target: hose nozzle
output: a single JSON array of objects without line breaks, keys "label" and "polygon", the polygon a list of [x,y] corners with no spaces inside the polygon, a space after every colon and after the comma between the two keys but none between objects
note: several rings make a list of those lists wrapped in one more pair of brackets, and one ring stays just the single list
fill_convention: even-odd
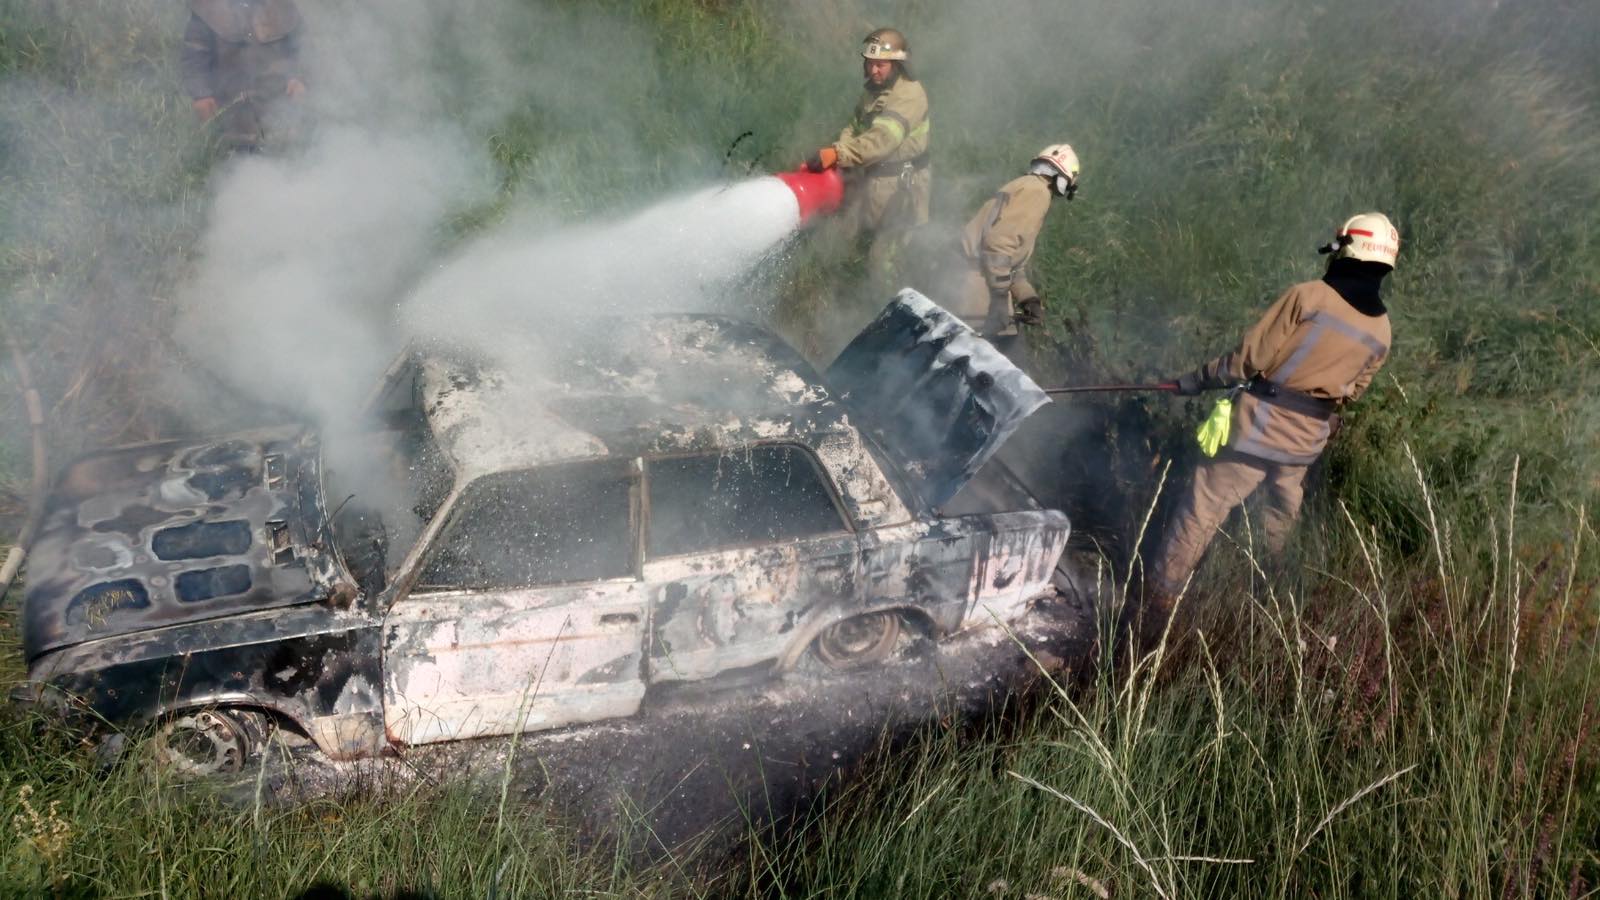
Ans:
[{"label": "hose nozzle", "polygon": [[794,171],[778,173],[775,177],[782,181],[795,196],[799,206],[800,224],[804,225],[817,216],[835,212],[842,204],[844,189],[843,180],[837,169],[827,169],[821,172],[812,172],[802,169]]}]

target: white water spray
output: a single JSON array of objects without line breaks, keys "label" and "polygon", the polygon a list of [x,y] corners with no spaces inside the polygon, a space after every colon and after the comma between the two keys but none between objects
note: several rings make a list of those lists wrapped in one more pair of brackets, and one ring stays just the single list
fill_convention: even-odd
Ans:
[{"label": "white water spray", "polygon": [[423,282],[401,309],[402,330],[410,337],[443,339],[493,352],[497,338],[509,334],[537,336],[551,318],[673,312],[738,312],[747,306],[744,298],[728,296],[728,285],[778,248],[810,212],[794,187],[776,176],[709,188],[670,199],[622,221],[530,235],[510,226],[476,240]]}]

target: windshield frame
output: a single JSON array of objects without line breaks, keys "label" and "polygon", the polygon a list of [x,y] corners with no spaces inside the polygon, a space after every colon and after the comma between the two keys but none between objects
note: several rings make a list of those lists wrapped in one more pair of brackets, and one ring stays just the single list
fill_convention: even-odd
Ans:
[{"label": "windshield frame", "polygon": [[[361,419],[367,426],[341,435],[334,431],[323,434],[319,456],[323,506],[330,511],[324,525],[335,557],[352,582],[365,589],[364,574],[351,564],[350,556],[355,547],[341,530],[335,509],[341,510],[345,499],[374,516],[385,540],[382,587],[372,593],[382,596],[400,578],[417,547],[426,543],[434,525],[447,513],[459,491],[461,474],[453,459],[445,452],[421,403],[420,355],[409,347],[396,358],[366,401]],[[403,460],[408,476],[398,484],[412,498],[423,498],[426,485],[446,486],[427,520],[417,513],[422,526],[396,562],[397,547],[391,543],[396,528],[383,517],[396,510],[363,504],[374,499],[359,490],[348,490],[362,481],[342,476],[329,449],[348,442],[354,445],[382,441],[395,457]],[[332,507],[330,498],[338,498]]]}]

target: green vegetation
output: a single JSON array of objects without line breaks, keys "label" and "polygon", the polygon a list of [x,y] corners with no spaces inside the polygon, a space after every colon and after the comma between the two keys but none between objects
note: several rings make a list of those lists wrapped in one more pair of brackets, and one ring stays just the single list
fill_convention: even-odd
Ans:
[{"label": "green vegetation", "polygon": [[1435,569],[1405,561],[1358,566],[1347,576],[1308,575],[1304,593],[1239,577],[1218,577],[1191,597],[1233,607],[1173,656],[1162,655],[1130,686],[1105,677],[1081,692],[1062,687],[1032,718],[978,742],[943,734],[849,790],[811,831],[762,858],[775,881],[805,887],[794,895],[941,896],[1092,896],[1093,885],[1110,886],[1116,896],[1582,896],[1596,885],[1595,730],[1591,697],[1596,678],[1593,588],[1577,583],[1568,557],[1512,575],[1509,561],[1526,547],[1471,546],[1499,563],[1498,571],[1456,558]]},{"label": "green vegetation", "polygon": [[0,731],[9,848],[0,871],[0,894],[17,897],[54,895],[80,897],[140,895],[290,897],[316,884],[341,887],[360,897],[391,897],[409,889],[422,896],[562,896],[581,891],[646,893],[656,874],[626,875],[608,857],[580,857],[568,833],[538,812],[520,808],[497,817],[494,802],[453,786],[440,787],[423,778],[404,784],[371,784],[350,795],[319,800],[288,810],[221,797],[206,787],[166,783],[131,764],[100,774],[87,756],[66,737],[11,715]]},{"label": "green vegetation", "polygon": [[[0,719],[0,817],[13,824],[0,892],[18,895],[285,895],[321,879],[384,897],[406,887],[452,896],[741,892],[791,896],[1236,896],[1584,896],[1600,885],[1595,689],[1599,574],[1592,521],[1600,483],[1600,68],[1600,8],[1591,3],[1355,0],[1308,10],[1250,1],[1038,3],[1025,15],[906,0],[886,12],[909,32],[934,104],[938,217],[950,228],[1044,143],[1070,139],[1085,160],[1084,191],[1050,218],[1035,267],[1059,337],[1074,327],[1102,374],[1169,376],[1223,350],[1284,285],[1320,274],[1313,250],[1347,214],[1374,207],[1392,215],[1405,239],[1388,294],[1397,338],[1392,359],[1329,453],[1292,569],[1255,566],[1244,526],[1218,544],[1187,600],[1203,607],[1204,634],[1134,682],[1060,686],[1015,720],[976,734],[936,733],[862,777],[793,833],[754,840],[746,870],[710,883],[671,867],[628,874],[614,858],[585,859],[540,810],[499,821],[465,789],[447,785],[330,799],[295,811],[242,809],[123,770],[99,774],[88,751],[10,709]],[[60,452],[206,423],[168,387],[195,372],[168,330],[205,214],[208,179],[220,163],[174,88],[179,6],[126,0],[0,0],[0,321],[29,347]],[[728,174],[787,167],[834,129],[854,96],[851,47],[876,19],[848,0],[801,4],[652,0],[536,4],[505,0],[509,26],[538,28],[479,53],[484,22],[441,22],[432,36],[428,108],[464,127],[495,166],[497,191],[439,226],[444,246],[530,203],[573,221]],[[861,266],[823,232],[804,238],[786,263],[775,320],[803,347],[871,308],[847,281]],[[1180,479],[1199,402],[1149,407]],[[0,432],[0,487],[20,497],[27,468],[24,431]]]}]

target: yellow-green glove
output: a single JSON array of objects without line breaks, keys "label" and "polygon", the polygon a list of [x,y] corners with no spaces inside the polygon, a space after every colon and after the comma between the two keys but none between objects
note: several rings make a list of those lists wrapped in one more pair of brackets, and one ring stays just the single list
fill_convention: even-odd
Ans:
[{"label": "yellow-green glove", "polygon": [[1197,437],[1202,453],[1208,457],[1214,457],[1220,448],[1226,444],[1230,435],[1233,403],[1230,395],[1225,395],[1216,402],[1210,414],[1197,431]]}]

